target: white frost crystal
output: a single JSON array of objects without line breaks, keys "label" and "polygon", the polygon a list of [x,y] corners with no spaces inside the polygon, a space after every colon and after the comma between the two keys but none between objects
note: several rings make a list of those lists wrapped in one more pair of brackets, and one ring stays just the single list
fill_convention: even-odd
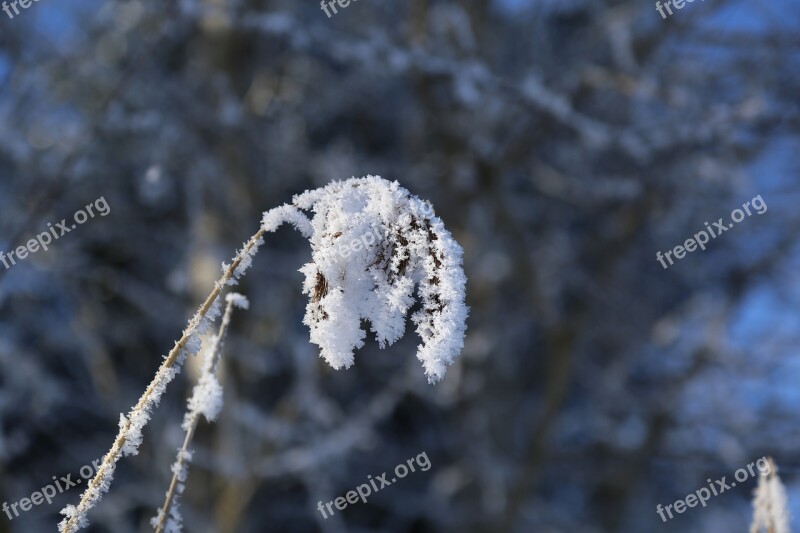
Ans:
[{"label": "white frost crystal", "polygon": [[772,458],[766,458],[770,470],[760,477],[757,488],[754,494],[753,505],[754,513],[750,533],[789,533],[790,529],[786,490],[777,474],[777,468]]},{"label": "white frost crystal", "polygon": [[[361,320],[367,320],[381,347],[392,344],[404,334],[406,317],[414,302],[415,286],[421,307],[412,317],[422,341],[417,354],[431,383],[441,380],[446,370],[463,347],[468,311],[464,301],[466,280],[462,267],[462,250],[429,204],[412,195],[398,184],[374,176],[337,182],[296,196],[291,203],[264,213],[263,228],[272,232],[284,222],[290,222],[311,240],[312,261],[301,268],[306,277],[302,292],[310,297],[304,321],[311,329],[311,342],[320,346],[322,357],[335,369],[352,366],[354,350],[363,346],[366,333],[361,327]],[[302,211],[314,212],[310,221]]]}]

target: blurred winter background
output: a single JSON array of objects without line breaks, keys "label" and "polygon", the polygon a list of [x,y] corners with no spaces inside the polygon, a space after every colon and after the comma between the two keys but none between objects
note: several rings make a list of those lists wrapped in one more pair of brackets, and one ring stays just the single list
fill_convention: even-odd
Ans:
[{"label": "blurred winter background", "polygon": [[[0,18],[0,250],[8,251],[103,195],[112,209],[9,270],[0,269],[0,500],[12,503],[104,454],[116,433],[119,414],[132,406],[234,250],[257,229],[261,212],[332,180],[377,173],[430,200],[464,248],[471,313],[465,351],[440,385],[429,386],[416,359],[414,333],[386,351],[369,342],[350,371],[331,371],[308,341],[299,267],[311,257],[305,241],[287,228],[270,237],[242,286],[253,308],[235,315],[222,369],[226,405],[217,425],[201,424],[183,508],[187,532],[348,531],[602,532],[747,531],[753,479],[663,525],[655,510],[769,453],[778,463],[796,517],[800,517],[800,279],[798,152],[800,148],[800,5],[794,0],[697,1],[663,21],[650,0],[488,0],[383,2],[359,0],[328,20],[315,0],[40,1],[13,19]],[[141,455],[121,462],[112,490],[92,515],[91,532],[144,532],[166,490],[171,462],[183,436],[179,424],[197,366],[191,363],[166,394],[145,434]],[[664,271],[655,258],[759,193],[769,208]],[[315,508],[424,450],[433,464],[326,521]],[[58,509],[80,497],[77,488],[10,521],[0,514],[0,532],[55,531]]]}]

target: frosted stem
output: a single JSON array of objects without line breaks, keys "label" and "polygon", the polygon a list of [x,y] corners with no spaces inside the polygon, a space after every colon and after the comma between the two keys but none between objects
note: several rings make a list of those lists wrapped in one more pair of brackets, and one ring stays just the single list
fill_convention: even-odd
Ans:
[{"label": "frosted stem", "polygon": [[[186,472],[190,446],[198,424],[200,412],[192,409],[190,403],[190,407],[185,425],[186,433],[183,444],[178,453],[173,469],[173,475],[163,506],[157,518],[156,533],[163,533],[167,522],[179,482],[186,481],[180,478],[182,472]],[[213,344],[207,365],[204,369],[212,375],[216,372],[216,368],[222,353],[223,344],[230,321],[231,314],[236,301],[229,297],[219,330]]]},{"label": "frosted stem", "polygon": [[[116,464],[119,459],[135,414],[142,412],[149,403],[154,391],[160,385],[166,372],[171,369],[188,341],[196,331],[200,322],[210,309],[226,283],[233,278],[242,261],[250,259],[252,251],[258,247],[266,230],[262,227],[251,238],[226,269],[203,304],[189,322],[180,339],[171,350],[148,387],[123,423],[113,444],[93,478],[84,492],[77,507],[71,510],[65,519],[59,526],[60,533],[73,533],[88,525],[85,514],[102,498],[101,489],[107,477],[111,475]],[[108,490],[107,483],[103,489]]]}]

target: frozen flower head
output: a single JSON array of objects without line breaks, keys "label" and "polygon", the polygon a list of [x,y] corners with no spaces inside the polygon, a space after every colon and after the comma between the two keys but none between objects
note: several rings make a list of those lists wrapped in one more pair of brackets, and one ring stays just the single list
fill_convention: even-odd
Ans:
[{"label": "frozen flower head", "polygon": [[[367,321],[381,348],[390,345],[404,335],[405,319],[415,302],[415,288],[420,306],[411,317],[422,340],[417,354],[431,383],[438,382],[463,347],[468,309],[464,303],[466,279],[462,267],[462,250],[428,203],[412,195],[398,184],[375,176],[332,183],[324,188],[306,192],[295,197],[291,203],[264,213],[263,228],[272,232],[284,222],[290,222],[310,240],[313,260],[301,268],[306,277],[302,293],[310,295],[304,322],[311,329],[311,342],[320,346],[322,357],[335,369],[352,366],[355,350],[363,346],[366,333],[361,326],[362,320]],[[310,221],[302,211],[311,211],[313,215]]]}]

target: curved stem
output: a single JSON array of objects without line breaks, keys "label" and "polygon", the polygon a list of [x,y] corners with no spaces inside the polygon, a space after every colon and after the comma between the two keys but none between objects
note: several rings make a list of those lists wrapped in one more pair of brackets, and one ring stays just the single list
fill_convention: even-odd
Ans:
[{"label": "curved stem", "polygon": [[[130,413],[141,411],[148,401],[155,388],[159,385],[161,376],[174,365],[186,343],[196,330],[202,318],[206,315],[227,281],[231,279],[242,261],[259,242],[266,230],[262,227],[251,238],[228,267],[203,304],[189,322],[180,339],[171,350],[148,387]],[[73,533],[78,530],[82,517],[96,502],[90,502],[91,497],[101,484],[110,468],[118,461],[122,448],[126,441],[126,436],[131,423],[130,415],[120,428],[119,432],[109,452],[105,455],[102,463],[84,492],[73,516],[67,520],[60,533]]]},{"label": "curved stem", "polygon": [[[179,473],[183,471],[184,465],[188,456],[189,448],[198,424],[199,413],[190,411],[186,431],[186,435],[182,446],[178,453],[172,479],[160,514],[159,521],[156,527],[156,533],[163,533],[168,518],[168,514],[173,501],[179,480]],[[213,346],[208,365],[208,370],[212,375],[215,373],[217,364],[221,357],[223,344],[230,320],[233,307],[233,302],[229,301],[226,307],[222,321],[217,335],[217,339]]]}]

